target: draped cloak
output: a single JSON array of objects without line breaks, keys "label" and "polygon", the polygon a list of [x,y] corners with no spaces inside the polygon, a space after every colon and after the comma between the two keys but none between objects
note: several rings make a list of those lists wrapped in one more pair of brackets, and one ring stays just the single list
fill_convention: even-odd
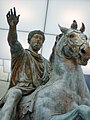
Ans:
[{"label": "draped cloak", "polygon": [[10,88],[14,86],[17,88],[21,89],[23,91],[23,95],[25,95],[29,93],[33,90],[37,88],[38,86],[43,85],[49,80],[49,76],[50,70],[49,62],[41,55],[34,52],[31,48],[29,49],[23,49],[23,48],[19,42],[17,40],[16,43],[14,45],[10,45],[11,51],[11,78],[9,88]]}]

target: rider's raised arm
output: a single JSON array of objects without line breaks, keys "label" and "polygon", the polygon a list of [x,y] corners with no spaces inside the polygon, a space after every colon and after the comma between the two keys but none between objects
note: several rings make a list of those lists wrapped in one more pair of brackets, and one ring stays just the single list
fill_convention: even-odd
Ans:
[{"label": "rider's raised arm", "polygon": [[19,21],[19,16],[21,15],[16,15],[16,11],[14,7],[14,10],[10,9],[11,10],[7,13],[6,18],[7,16],[7,20],[9,27],[8,39],[7,37],[8,41],[8,42],[11,48],[11,51],[15,52],[16,51],[23,49],[20,43],[18,42],[17,37],[17,25]]},{"label": "rider's raised arm", "polygon": [[15,43],[17,39],[17,35],[16,28],[19,21],[19,16],[21,15],[16,16],[16,11],[14,7],[14,12],[11,8],[10,11],[7,13],[6,18],[7,16],[7,20],[9,27],[8,40],[9,44],[15,44]]}]

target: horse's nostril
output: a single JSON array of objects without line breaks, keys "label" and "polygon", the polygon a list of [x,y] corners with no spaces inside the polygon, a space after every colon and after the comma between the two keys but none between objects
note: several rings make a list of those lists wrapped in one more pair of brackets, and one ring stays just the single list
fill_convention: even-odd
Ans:
[{"label": "horse's nostril", "polygon": [[87,52],[83,49],[81,49],[81,53],[85,54]]}]

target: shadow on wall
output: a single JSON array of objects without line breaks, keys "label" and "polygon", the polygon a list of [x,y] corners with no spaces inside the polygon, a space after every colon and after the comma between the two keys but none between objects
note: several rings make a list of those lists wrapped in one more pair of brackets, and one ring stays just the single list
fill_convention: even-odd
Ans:
[{"label": "shadow on wall", "polygon": [[86,82],[90,92],[90,75],[84,75],[85,77]]}]

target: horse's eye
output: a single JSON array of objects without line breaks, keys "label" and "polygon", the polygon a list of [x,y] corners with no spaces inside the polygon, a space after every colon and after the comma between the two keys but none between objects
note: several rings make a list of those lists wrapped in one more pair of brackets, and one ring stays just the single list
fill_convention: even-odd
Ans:
[{"label": "horse's eye", "polygon": [[81,49],[81,53],[85,54],[85,50],[83,49]]},{"label": "horse's eye", "polygon": [[71,38],[73,38],[77,35],[73,34],[70,34],[69,37]]}]

